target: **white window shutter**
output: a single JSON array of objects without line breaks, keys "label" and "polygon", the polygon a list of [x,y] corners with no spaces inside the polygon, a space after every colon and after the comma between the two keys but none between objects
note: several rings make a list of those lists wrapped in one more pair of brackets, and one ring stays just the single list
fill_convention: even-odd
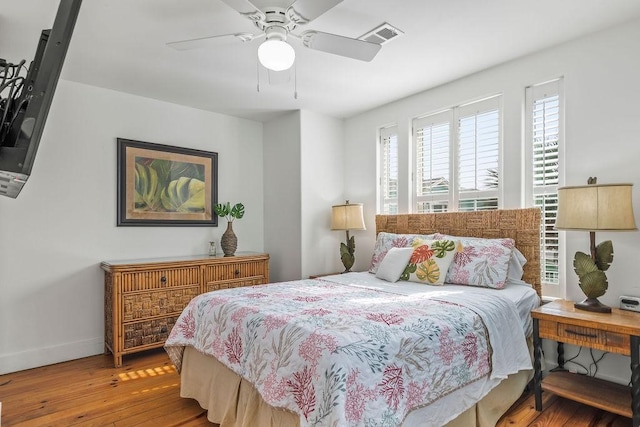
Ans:
[{"label": "white window shutter", "polygon": [[458,201],[458,211],[498,209],[498,205],[500,185],[500,170],[499,165],[500,151],[501,129],[500,98],[494,97],[485,100],[462,106],[458,109],[458,167],[457,165],[459,194]]},{"label": "white window shutter", "polygon": [[383,214],[398,214],[398,132],[397,125],[380,129],[380,203],[379,212]]},{"label": "white window shutter", "polygon": [[451,178],[450,160],[451,156],[451,130],[452,110],[442,112],[414,120],[413,127],[414,153],[415,162],[414,175],[415,192],[414,197],[414,211],[419,213],[430,212],[443,212],[448,210],[450,196]]},{"label": "white window shutter", "polygon": [[529,147],[530,173],[528,177],[529,189],[533,206],[540,207],[542,213],[541,236],[541,275],[544,295],[562,297],[564,291],[559,287],[560,281],[560,267],[563,262],[561,257],[559,232],[555,228],[558,204],[558,187],[560,183],[562,131],[562,79],[552,81],[530,87],[526,91],[526,126],[527,132],[526,139]]},{"label": "white window shutter", "polygon": [[414,211],[419,213],[464,210],[485,210],[498,208],[500,185],[500,167],[501,127],[500,96],[494,97],[471,103],[433,114],[417,118],[413,122],[414,168]]}]

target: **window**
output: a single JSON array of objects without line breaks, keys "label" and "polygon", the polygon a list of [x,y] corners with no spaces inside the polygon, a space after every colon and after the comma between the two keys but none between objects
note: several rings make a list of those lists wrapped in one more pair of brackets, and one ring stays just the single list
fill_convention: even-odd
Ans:
[{"label": "window", "polygon": [[415,187],[414,212],[439,212],[451,210],[471,211],[476,210],[497,209],[500,183],[499,164],[501,118],[499,105],[500,97],[494,97],[485,100],[464,105],[452,109],[415,119],[413,125],[414,156],[415,160],[414,177]]},{"label": "window", "polygon": [[554,228],[557,212],[558,198],[557,194],[560,181],[562,138],[562,107],[561,88],[562,80],[558,79],[547,83],[531,86],[526,89],[526,131],[528,174],[527,187],[527,197],[530,205],[540,207],[542,211],[541,238],[541,276],[543,284],[543,294],[551,296],[562,296],[559,288],[560,252],[560,244],[559,233]]},{"label": "window", "polygon": [[480,103],[476,103],[460,108],[459,131],[459,173],[459,210],[485,210],[498,208],[499,174],[500,113],[497,98]]},{"label": "window", "polygon": [[419,119],[414,122],[414,134],[416,162],[414,180],[416,186],[415,211],[420,213],[427,212],[443,212],[448,210],[449,203],[450,173],[450,131],[452,115],[451,110]]},{"label": "window", "polygon": [[398,137],[397,126],[380,129],[380,207],[379,211],[383,214],[398,214]]}]

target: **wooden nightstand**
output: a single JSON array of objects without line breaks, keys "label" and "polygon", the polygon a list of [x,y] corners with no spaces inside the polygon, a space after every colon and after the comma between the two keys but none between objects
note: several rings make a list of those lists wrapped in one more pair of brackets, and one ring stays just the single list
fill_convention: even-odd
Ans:
[{"label": "wooden nightstand", "polygon": [[[620,415],[632,418],[634,427],[640,427],[640,314],[613,308],[611,313],[597,313],[576,309],[571,301],[557,300],[544,305],[532,311],[534,334],[534,386],[536,410],[542,411],[542,390]],[[631,388],[596,378],[560,371],[550,372],[543,380],[541,369],[541,359],[542,355],[541,338],[558,341],[558,364],[560,368],[564,367],[563,343],[571,344],[631,356]]]}]

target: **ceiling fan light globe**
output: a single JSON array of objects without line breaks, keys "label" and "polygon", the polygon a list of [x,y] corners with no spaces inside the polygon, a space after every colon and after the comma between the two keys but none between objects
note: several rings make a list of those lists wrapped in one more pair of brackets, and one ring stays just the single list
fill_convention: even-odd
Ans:
[{"label": "ceiling fan light globe", "polygon": [[261,64],[266,68],[275,71],[281,71],[289,69],[293,64],[295,60],[295,51],[292,46],[284,41],[278,40],[266,40],[258,47],[258,57]]}]

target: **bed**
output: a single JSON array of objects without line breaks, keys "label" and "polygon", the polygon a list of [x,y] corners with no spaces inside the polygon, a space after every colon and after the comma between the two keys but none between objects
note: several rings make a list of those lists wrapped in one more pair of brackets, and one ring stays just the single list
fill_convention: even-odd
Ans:
[{"label": "bed", "polygon": [[[526,259],[519,281],[506,281],[495,288],[446,283],[437,287],[411,281],[422,270],[405,268],[409,281],[390,282],[377,278],[380,269],[311,279],[219,291],[196,297],[183,312],[164,347],[181,374],[181,397],[196,399],[208,412],[208,419],[222,426],[391,425],[414,426],[492,426],[520,395],[531,377],[530,310],[540,303],[539,257],[540,211],[534,208],[477,212],[376,216],[377,243],[371,262],[379,267],[389,253],[381,254],[379,244],[388,235],[414,236],[414,255],[426,240],[436,254],[454,241],[456,256],[474,245],[451,236],[500,241],[510,241]],[[443,266],[438,280],[468,278],[461,266],[456,276],[449,276],[457,260]],[[435,265],[422,271],[424,277],[434,278]]]}]

